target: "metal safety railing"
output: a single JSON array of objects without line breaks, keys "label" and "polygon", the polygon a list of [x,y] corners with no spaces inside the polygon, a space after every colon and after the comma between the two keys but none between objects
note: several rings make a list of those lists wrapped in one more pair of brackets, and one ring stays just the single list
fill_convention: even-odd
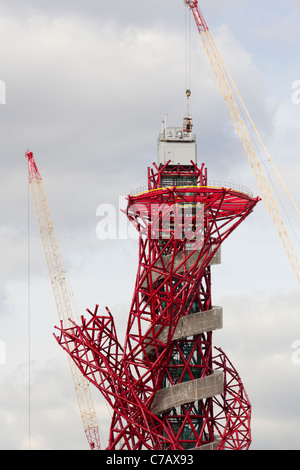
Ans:
[{"label": "metal safety railing", "polygon": [[[214,180],[210,180],[205,187],[210,188],[215,188],[219,189],[223,188],[230,189],[237,192],[244,194],[252,198],[254,193],[246,187],[242,185],[235,184],[228,182],[222,182]],[[149,190],[147,185],[143,185],[145,186],[140,186],[136,188],[129,193],[130,196],[137,196],[154,190],[153,189]],[[201,186],[192,186],[188,185],[184,186],[180,185],[176,188],[195,188]],[[171,188],[176,185],[170,186],[165,186],[161,188],[157,188],[157,190],[162,189],[169,187]]]}]

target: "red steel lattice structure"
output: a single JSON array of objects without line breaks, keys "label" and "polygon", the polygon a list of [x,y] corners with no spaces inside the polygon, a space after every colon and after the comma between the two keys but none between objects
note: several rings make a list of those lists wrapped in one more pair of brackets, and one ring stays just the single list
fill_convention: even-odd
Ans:
[{"label": "red steel lattice structure", "polygon": [[[97,305],[94,311],[88,310],[89,316],[81,318],[81,324],[72,323],[69,327],[58,326],[57,341],[73,360],[83,374],[103,395],[113,411],[107,450],[130,450],[153,449],[158,450],[195,449],[248,449],[251,442],[251,406],[239,375],[222,350],[212,348],[212,332],[222,327],[222,308],[212,305],[211,282],[211,266],[219,262],[221,244],[245,219],[253,210],[259,199],[240,189],[210,186],[207,180],[207,171],[203,163],[199,168],[194,161],[176,163],[171,160],[160,161],[148,170],[148,186],[142,193],[128,196],[127,216],[139,232],[139,261],[132,303],[129,315],[124,346],[119,343],[113,317],[108,309],[106,315],[99,315]],[[191,131],[191,121],[188,116],[173,143],[194,143]]]}]

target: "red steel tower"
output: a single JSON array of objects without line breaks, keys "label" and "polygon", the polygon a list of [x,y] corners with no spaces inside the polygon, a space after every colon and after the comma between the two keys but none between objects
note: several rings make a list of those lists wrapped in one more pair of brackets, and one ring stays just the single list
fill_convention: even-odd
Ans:
[{"label": "red steel tower", "polygon": [[228,185],[209,185],[205,164],[197,165],[196,139],[192,131],[192,118],[187,114],[181,127],[168,127],[165,120],[158,142],[158,160],[148,171],[148,185],[137,193],[128,196],[127,216],[139,232],[139,263],[124,345],[119,344],[113,318],[109,310],[104,315],[98,314],[98,306],[77,324],[73,320],[68,327],[58,326],[57,341],[74,361],[82,373],[103,395],[112,409],[113,413],[107,450],[111,450],[248,449],[251,442],[251,406],[238,373],[223,351],[212,344],[212,331],[222,328],[222,308],[212,304],[211,281],[211,266],[220,262],[221,244],[252,211],[259,200],[244,188]]}]

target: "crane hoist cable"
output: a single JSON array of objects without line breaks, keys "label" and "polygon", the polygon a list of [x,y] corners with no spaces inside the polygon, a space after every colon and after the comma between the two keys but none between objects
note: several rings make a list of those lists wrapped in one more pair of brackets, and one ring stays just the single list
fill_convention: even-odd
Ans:
[{"label": "crane hoist cable", "polygon": [[191,85],[192,73],[191,52],[191,17],[190,10],[185,9],[185,59],[186,89],[191,89],[192,83]]},{"label": "crane hoist cable", "polygon": [[218,50],[216,45],[210,33],[209,33],[213,44],[215,49],[216,50],[229,79],[238,97],[243,108],[256,135],[268,160],[272,166],[276,174],[284,189],[292,203],[299,215],[300,215],[300,210],[297,205],[295,201],[287,187],[287,186],[275,165],[255,125],[251,117],[241,96],[237,88],[235,83],[232,78],[228,69]]},{"label": "crane hoist cable", "polygon": [[253,171],[260,188],[264,200],[267,206],[287,255],[299,284],[300,284],[300,263],[288,234],[272,193],[264,173],[260,162],[254,149],[254,143],[250,138],[240,112],[239,107],[231,90],[235,90],[239,103],[246,113],[251,125],[261,144],[263,150],[266,154],[276,173],[297,210],[300,213],[296,204],[289,192],[278,171],[273,163],[251,118],[232,78],[215,44],[209,29],[203,16],[199,9],[197,0],[184,0],[184,4],[192,11],[196,25],[213,70],[236,128]]},{"label": "crane hoist cable", "polygon": [[[29,184],[33,199],[36,214],[39,226],[45,254],[59,319],[63,324],[65,328],[74,326],[72,322],[76,316],[76,309],[75,298],[68,280],[51,218],[42,178],[38,169],[32,152],[28,150],[24,155],[28,159],[29,179]],[[100,450],[100,438],[96,415],[88,380],[82,374],[72,359],[68,356],[72,376],[82,420],[84,429],[89,445],[92,450]]]}]

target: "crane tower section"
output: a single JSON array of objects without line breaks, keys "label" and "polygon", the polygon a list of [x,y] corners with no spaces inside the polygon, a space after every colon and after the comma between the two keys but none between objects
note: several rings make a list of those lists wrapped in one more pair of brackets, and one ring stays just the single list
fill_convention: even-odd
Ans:
[{"label": "crane tower section", "polygon": [[[28,164],[29,184],[32,195],[47,264],[55,301],[59,318],[62,324],[67,325],[74,320],[74,307],[72,303],[73,294],[66,274],[55,233],[47,201],[46,194],[41,175],[39,171],[32,152],[28,150],[24,155],[28,160]],[[69,357],[70,368],[85,434],[91,450],[100,450],[100,438],[96,415],[88,381],[81,373]]]},{"label": "crane tower section", "polygon": [[121,450],[248,449],[251,442],[251,406],[239,374],[221,349],[213,347],[213,332],[223,326],[223,310],[212,303],[211,274],[212,266],[220,263],[220,248],[222,243],[250,214],[259,200],[249,192],[238,188],[209,186],[205,164],[197,165],[196,140],[192,133],[192,118],[187,114],[181,127],[168,127],[165,119],[159,139],[157,161],[148,171],[148,185],[145,191],[128,195],[127,216],[139,233],[139,262],[131,307],[129,313],[124,345],[120,344],[112,315],[108,309],[105,315],[98,314],[98,306],[86,317],[68,327],[58,326],[56,337],[59,344],[69,355],[86,378],[95,385],[113,410],[107,450]]},{"label": "crane tower section", "polygon": [[216,78],[221,90],[237,132],[245,151],[261,191],[264,200],[271,216],[298,282],[300,283],[300,262],[283,221],[270,186],[267,180],[267,175],[264,171],[261,163],[262,159],[257,152],[260,148],[265,155],[275,171],[281,183],[298,212],[300,212],[274,164],[261,138],[234,82],[215,43],[203,16],[198,7],[198,0],[184,0],[185,5],[191,10],[199,33]]}]

